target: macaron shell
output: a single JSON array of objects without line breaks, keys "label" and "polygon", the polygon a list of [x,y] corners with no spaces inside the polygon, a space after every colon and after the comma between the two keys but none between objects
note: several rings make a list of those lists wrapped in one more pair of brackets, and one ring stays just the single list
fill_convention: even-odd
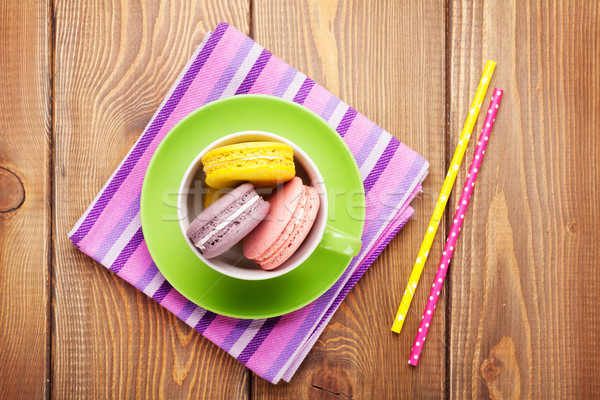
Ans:
[{"label": "macaron shell", "polygon": [[304,191],[304,187],[302,181],[299,177],[295,177],[279,189],[266,200],[270,203],[270,210],[260,225],[244,239],[243,246],[243,252],[246,258],[250,259],[254,259],[258,258],[269,249],[282,234],[292,217],[295,211]]},{"label": "macaron shell", "polygon": [[295,167],[293,162],[282,164],[280,160],[258,159],[247,161],[242,160],[236,161],[234,165],[211,172],[207,172],[206,184],[214,188],[225,188],[237,185],[242,182],[249,182],[253,183],[255,187],[263,187],[274,186],[291,180],[295,175]]},{"label": "macaron shell", "polygon": [[269,270],[276,268],[285,262],[293,255],[303,242],[310,231],[316,218],[320,204],[320,199],[316,189],[312,187],[304,186],[304,192],[303,197],[298,204],[298,208],[290,222],[292,226],[291,232],[286,228],[280,238],[272,245],[274,252],[266,258],[257,262],[262,269]]},{"label": "macaron shell", "polygon": [[286,144],[278,142],[246,142],[221,147],[210,151],[202,157],[206,179],[206,184],[215,188],[222,188],[231,187],[243,182],[251,182],[257,187],[273,186],[291,180],[295,175],[295,167],[292,148]]}]

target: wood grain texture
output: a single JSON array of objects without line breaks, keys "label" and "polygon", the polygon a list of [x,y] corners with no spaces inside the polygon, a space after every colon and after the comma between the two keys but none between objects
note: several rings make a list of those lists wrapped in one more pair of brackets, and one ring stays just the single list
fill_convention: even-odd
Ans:
[{"label": "wood grain texture", "polygon": [[56,109],[56,157],[55,174],[56,196],[56,231],[54,285],[53,375],[52,394],[57,397],[98,398],[246,398],[249,373],[243,366],[137,290],[76,249],[67,238],[67,234],[137,139],[204,35],[222,21],[228,21],[243,31],[248,31],[248,2],[242,1],[154,2],[100,0],[96,1],[57,1],[55,5],[56,27],[55,101]]},{"label": "wood grain texture", "polygon": [[[490,88],[499,87],[505,90],[501,106],[451,269],[451,341],[450,394],[451,398],[546,398],[596,398],[600,390],[596,364],[600,354],[599,311],[600,290],[599,249],[600,203],[598,199],[600,142],[598,134],[600,102],[600,6],[598,2],[574,1],[531,2],[509,1],[455,1],[452,8],[452,41],[450,109],[451,144],[457,141],[463,117],[486,59],[499,62]],[[462,168],[457,182],[463,182],[469,163]],[[465,158],[471,160],[472,150]]]},{"label": "wood grain texture", "polygon": [[[408,398],[416,395],[433,398],[443,397],[445,369],[445,318],[436,318],[428,351],[418,370],[408,366],[407,361],[421,311],[425,304],[426,290],[419,291],[414,300],[411,314],[401,335],[390,332],[390,328],[437,197],[445,173],[444,106],[444,3],[440,1],[412,2],[313,1],[309,2],[259,1],[254,2],[253,27],[255,40],[281,58],[327,88],[423,155],[432,165],[425,186],[423,199],[415,202],[418,218],[412,219],[387,248],[346,299],[290,383],[274,386],[255,376],[252,385],[252,398]],[[423,282],[431,282],[435,273],[434,260],[430,260],[423,276]],[[438,239],[431,252],[441,252],[442,239]],[[441,300],[440,309],[444,310],[445,302]]]},{"label": "wood grain texture", "polygon": [[49,10],[47,1],[3,1],[0,5],[0,95],[2,102],[0,109],[0,398],[42,398],[48,395],[47,388],[49,357],[48,313],[49,273],[48,256],[51,226],[51,190],[49,178],[51,133],[50,128],[50,86],[51,76],[49,42]]},{"label": "wood grain texture", "polygon": [[[376,0],[371,2],[332,0],[287,2],[256,0],[179,2],[126,0],[12,1],[0,2],[0,263],[0,398],[25,398],[368,398],[599,398],[600,388],[596,367],[600,352],[600,248],[599,154],[600,150],[600,3],[581,0],[554,0],[549,2],[430,0],[425,2]],[[274,386],[256,376],[147,297],[74,248],[66,235],[136,140],[205,33],[226,20],[323,85],[423,155],[432,165],[414,216],[348,296],[292,381]],[[486,58],[499,62],[491,85],[506,91],[426,348],[417,369],[405,364],[447,231],[447,223],[440,230],[401,336],[389,330]],[[456,184],[463,184],[475,146],[470,146]]]}]

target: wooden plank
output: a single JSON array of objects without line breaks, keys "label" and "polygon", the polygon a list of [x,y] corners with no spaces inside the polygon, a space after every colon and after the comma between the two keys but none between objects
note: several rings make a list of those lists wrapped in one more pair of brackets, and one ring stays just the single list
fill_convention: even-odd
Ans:
[{"label": "wooden plank", "polygon": [[104,0],[93,2],[56,2],[56,205],[55,282],[55,317],[52,395],[85,398],[124,397],[157,398],[243,398],[247,397],[248,373],[243,366],[134,288],[76,249],[67,238],[67,234],[139,136],[189,58],[206,33],[222,21],[227,21],[244,31],[248,30],[248,1],[222,2],[217,0],[192,2],[116,1]]},{"label": "wooden plank", "polygon": [[48,1],[2,1],[0,8],[0,91],[2,102],[0,109],[0,398],[42,398],[48,396],[49,356],[49,291],[50,283],[48,259],[51,231],[50,168],[51,118],[50,101],[51,97],[50,30]]},{"label": "wooden plank", "polygon": [[[423,311],[428,285],[435,273],[435,260],[430,260],[423,276],[423,283],[414,300],[410,317],[400,335],[391,332],[390,328],[432,211],[444,176],[445,155],[444,120],[444,3],[440,1],[413,2],[381,1],[368,5],[361,1],[339,1],[331,0],[310,3],[255,1],[253,23],[255,39],[282,59],[311,77],[423,155],[432,165],[425,186],[423,199],[415,201],[416,215],[392,242],[346,299],[290,383],[274,386],[255,376],[252,391],[254,398],[324,398],[328,397],[383,398],[409,398],[417,392],[432,398],[444,397],[445,318],[436,318],[427,352],[418,369],[409,367],[407,362],[420,317],[415,314]],[[441,231],[432,252],[441,254]],[[440,311],[446,306],[442,300]]]},{"label": "wooden plank", "polygon": [[[458,245],[451,271],[451,336],[450,397],[455,398],[598,398],[600,391],[596,362],[600,355],[600,316],[597,305],[600,299],[599,248],[600,203],[598,199],[600,142],[598,135],[600,99],[600,8],[597,2],[561,1],[529,3],[514,0],[481,2],[457,1],[452,8],[451,108],[450,118],[451,144],[456,143],[464,116],[486,59],[494,59],[498,62],[491,86],[505,89],[503,100]],[[469,162],[456,180],[462,185]],[[470,161],[474,150],[472,145],[466,158]]]}]

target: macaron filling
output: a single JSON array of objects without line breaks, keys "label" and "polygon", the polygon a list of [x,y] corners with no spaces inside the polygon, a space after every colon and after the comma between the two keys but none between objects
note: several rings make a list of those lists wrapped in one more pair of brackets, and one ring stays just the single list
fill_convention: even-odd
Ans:
[{"label": "macaron filling", "polygon": [[274,142],[248,142],[239,144],[227,146],[210,151],[203,157],[202,161],[204,165],[205,172],[209,169],[231,163],[237,163],[245,161],[260,160],[277,160],[284,164],[293,163],[293,149],[286,144]]},{"label": "macaron filling", "polygon": [[200,250],[205,250],[204,244],[209,241],[212,237],[218,233],[223,229],[233,222],[242,214],[252,206],[256,201],[260,199],[260,195],[255,195],[249,200],[240,207],[232,214],[226,218],[219,224],[214,227],[213,230],[196,242],[194,243]]},{"label": "macaron filling", "polygon": [[284,160],[289,160],[289,158],[281,156],[256,156],[254,157],[248,157],[240,158],[232,160],[228,160],[208,165],[205,167],[205,171],[212,170],[212,169],[221,165],[238,162],[245,162],[255,160],[270,160],[270,161],[283,159]]}]

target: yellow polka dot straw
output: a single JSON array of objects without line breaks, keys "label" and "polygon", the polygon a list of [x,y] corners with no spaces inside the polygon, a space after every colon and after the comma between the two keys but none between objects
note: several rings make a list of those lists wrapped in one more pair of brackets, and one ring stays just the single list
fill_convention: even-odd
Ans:
[{"label": "yellow polka dot straw", "polygon": [[478,115],[496,65],[494,61],[488,60],[485,67],[471,107],[458,142],[458,145],[451,161],[449,170],[445,179],[426,233],[419,251],[399,308],[391,329],[394,332],[399,333],[401,330],[425,264],[428,255],[434,239],[452,189],[472,132],[474,128]]}]

